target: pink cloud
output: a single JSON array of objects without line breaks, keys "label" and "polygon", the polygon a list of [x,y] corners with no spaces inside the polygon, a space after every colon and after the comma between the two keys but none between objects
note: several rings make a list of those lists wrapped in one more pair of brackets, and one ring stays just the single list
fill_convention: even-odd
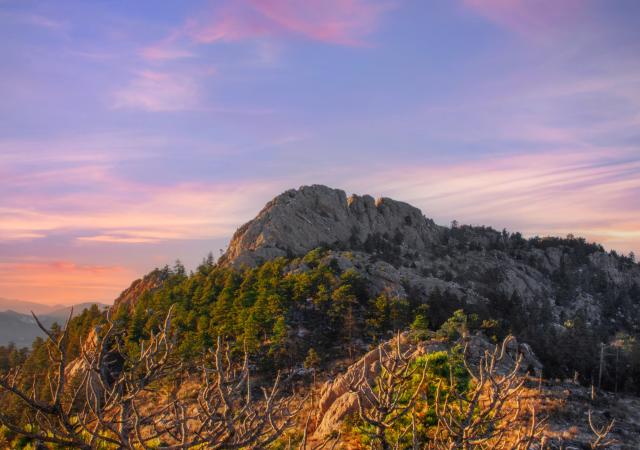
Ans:
[{"label": "pink cloud", "polygon": [[191,58],[195,56],[192,52],[184,48],[175,45],[164,43],[163,43],[147,47],[141,50],[142,57],[151,61],[161,61],[178,59]]},{"label": "pink cloud", "polygon": [[373,32],[378,24],[381,13],[389,9],[389,5],[378,2],[366,2],[362,0],[310,0],[302,2],[291,0],[242,0],[244,1],[229,2],[216,9],[208,19],[192,19],[186,24],[185,33],[193,40],[200,43],[210,43],[218,41],[235,41],[267,37],[296,36],[315,41],[346,46],[359,46],[367,44],[365,38]]},{"label": "pink cloud", "polygon": [[[48,255],[50,242],[56,241],[54,254],[79,255],[91,264],[81,263],[70,256],[53,260],[48,257],[17,259],[8,255],[0,256],[0,296],[52,303],[67,303],[91,300],[110,301],[135,278],[150,268],[147,264],[164,264],[178,255],[169,253],[155,260],[150,256],[146,264],[136,265],[129,256],[135,246],[135,254],[158,253],[163,244],[172,248],[191,245],[183,241],[228,239],[238,225],[250,219],[274,193],[282,189],[268,182],[253,181],[245,183],[211,182],[156,185],[121,178],[111,163],[93,164],[80,160],[66,168],[67,159],[62,151],[58,156],[66,163],[50,160],[39,169],[31,167],[27,176],[17,154],[5,159],[0,172],[10,184],[0,200],[0,244],[15,247],[22,245]],[[123,263],[105,264],[111,252],[122,253]],[[34,241],[49,237],[50,241],[16,244],[15,240]],[[27,154],[22,156],[26,164],[31,163],[32,157]],[[104,141],[117,144],[117,138]],[[201,254],[205,255],[208,249],[204,247]]]},{"label": "pink cloud", "polygon": [[208,11],[191,18],[182,26],[172,31],[162,41],[139,50],[142,58],[158,67],[167,67],[167,63],[191,58],[189,67],[182,61],[172,67],[172,72],[153,70],[139,71],[129,82],[114,93],[114,107],[140,109],[151,112],[163,112],[200,109],[203,86],[201,75],[190,73],[190,68],[202,66],[194,45],[249,40],[257,40],[259,60],[264,64],[273,64],[278,54],[276,47],[263,38],[295,37],[330,44],[348,46],[367,46],[366,38],[375,31],[382,13],[391,7],[387,0],[307,0],[303,2],[292,0],[237,0],[218,2]]},{"label": "pink cloud", "polygon": [[586,2],[578,0],[462,0],[463,5],[470,10],[499,25],[525,35],[531,35],[543,34],[554,28],[573,21],[578,13],[584,6]]},{"label": "pink cloud", "polygon": [[[6,173],[13,185],[12,195],[0,199],[0,242],[19,239],[33,240],[61,232],[74,235],[78,244],[87,245],[107,242],[123,244],[141,244],[175,240],[225,238],[231,235],[237,225],[249,219],[268,199],[268,193],[278,191],[270,182],[228,183],[179,183],[168,185],[151,185],[122,179],[107,166],[82,166],[55,170],[45,169],[41,172],[32,172],[28,180]],[[62,187],[68,192],[51,197],[48,192]],[[255,202],[247,202],[247,198],[260,199]]]}]

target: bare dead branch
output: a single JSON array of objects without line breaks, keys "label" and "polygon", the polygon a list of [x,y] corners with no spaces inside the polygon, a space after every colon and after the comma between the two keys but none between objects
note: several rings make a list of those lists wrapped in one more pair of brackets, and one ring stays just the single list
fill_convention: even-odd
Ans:
[{"label": "bare dead branch", "polygon": [[594,440],[590,444],[590,448],[594,450],[606,448],[610,446],[615,443],[615,439],[609,439],[608,437],[615,423],[615,419],[613,419],[608,423],[599,428],[594,424],[592,416],[592,410],[588,410],[588,423],[590,428],[595,436]]}]

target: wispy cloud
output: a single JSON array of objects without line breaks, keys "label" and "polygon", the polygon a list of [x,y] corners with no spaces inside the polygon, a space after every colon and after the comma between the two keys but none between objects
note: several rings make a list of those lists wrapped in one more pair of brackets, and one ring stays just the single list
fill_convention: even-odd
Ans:
[{"label": "wispy cloud", "polygon": [[441,222],[456,219],[464,223],[483,224],[509,228],[513,231],[522,231],[530,235],[541,234],[563,235],[573,233],[603,242],[610,248],[640,251],[640,204],[629,204],[629,198],[640,197],[640,156],[637,152],[608,150],[604,152],[544,153],[525,155],[487,157],[473,161],[398,168],[377,172],[358,180],[354,185],[363,191],[373,185],[380,194],[408,201],[420,207],[428,217],[434,217]]},{"label": "wispy cloud", "polygon": [[128,84],[114,93],[114,107],[140,109],[152,112],[166,112],[198,109],[200,97],[200,88],[194,77],[183,73],[174,73],[146,70],[138,72]]},{"label": "wispy cloud", "polygon": [[210,43],[218,41],[235,41],[268,37],[297,37],[330,44],[352,46],[366,45],[366,39],[377,27],[381,14],[389,8],[389,4],[375,1],[351,0],[312,0],[301,2],[290,0],[246,0],[244,1],[226,2],[216,7],[204,18],[191,18],[186,25],[184,32],[193,40],[200,43]]},{"label": "wispy cloud", "polygon": [[[74,167],[87,178],[87,170],[96,175],[93,168],[119,163],[147,158],[157,153],[159,148],[169,143],[166,138],[158,135],[146,135],[131,133],[112,132],[110,133],[81,133],[44,139],[35,137],[19,139],[15,138],[0,139],[0,173],[5,179],[13,184],[22,182],[29,183],[33,177],[40,177],[47,176],[51,178],[60,177],[56,170],[60,167]],[[26,170],[33,166],[45,166],[43,170],[32,171]],[[69,176],[72,171],[66,168],[65,176]],[[172,145],[179,145],[176,140]]]},{"label": "wispy cloud", "polygon": [[31,12],[15,11],[0,11],[0,19],[4,19],[11,22],[28,25],[53,31],[66,31],[69,27],[68,23],[43,15]]},{"label": "wispy cloud", "polygon": [[586,2],[578,0],[565,0],[561,1],[551,0],[462,0],[462,4],[471,11],[484,17],[495,24],[529,37],[540,37],[554,29],[558,30],[575,21],[576,17],[586,6]]},{"label": "wispy cloud", "polygon": [[[198,109],[203,92],[203,78],[193,74],[194,67],[202,67],[206,64],[200,46],[204,44],[228,43],[250,41],[256,48],[255,59],[258,64],[273,66],[279,57],[279,47],[270,41],[294,39],[310,41],[333,45],[354,47],[371,45],[368,39],[378,27],[382,14],[390,9],[392,4],[387,1],[341,0],[311,0],[303,2],[292,0],[246,0],[211,2],[209,7],[188,18],[185,23],[170,30],[165,38],[156,43],[143,47],[138,53],[151,69],[136,72],[127,85],[114,92],[116,108],[140,109],[150,112],[162,112]],[[188,64],[180,64],[186,60]]]},{"label": "wispy cloud", "polygon": [[[117,177],[109,167],[99,166],[81,166],[40,174],[35,173],[28,185],[13,183],[12,193],[0,202],[0,240],[31,239],[40,238],[60,232],[75,235],[78,241],[88,244],[93,242],[148,243],[170,240],[209,239],[229,236],[240,221],[248,220],[261,203],[246,202],[248,198],[258,198],[266,201],[263,193],[269,182],[233,183],[198,182],[153,185],[130,181]],[[49,191],[58,191],[59,195],[43,195]]]},{"label": "wispy cloud", "polygon": [[[271,182],[217,181],[213,179],[182,181],[180,177],[170,180],[166,174],[137,181],[122,174],[122,168],[129,165],[157,167],[158,162],[175,155],[175,148],[188,148],[192,158],[213,158],[229,154],[227,147],[180,139],[173,140],[162,136],[126,134],[79,135],[72,138],[59,137],[42,140],[0,140],[0,176],[5,182],[0,185],[0,244],[4,241],[43,239],[63,232],[85,246],[97,242],[146,243],[174,240],[205,239],[229,236],[238,223],[249,219],[270,191]],[[246,200],[252,198],[261,199],[256,203]]]},{"label": "wispy cloud", "polygon": [[171,42],[171,39],[169,39],[157,44],[143,48],[140,52],[143,58],[152,61],[167,61],[179,59],[192,58],[196,56],[194,52],[183,46]]}]

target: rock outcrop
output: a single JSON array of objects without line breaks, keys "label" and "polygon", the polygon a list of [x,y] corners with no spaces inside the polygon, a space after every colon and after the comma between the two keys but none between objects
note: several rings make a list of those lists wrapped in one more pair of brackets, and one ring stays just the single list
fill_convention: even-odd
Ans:
[{"label": "rock outcrop", "polygon": [[150,292],[160,287],[169,275],[169,271],[166,269],[156,269],[143,277],[143,278],[136,280],[115,299],[113,307],[115,311],[119,306],[124,305],[128,308],[130,308],[135,304],[136,300],[146,292]]},{"label": "rock outcrop", "polygon": [[408,249],[423,251],[439,238],[440,229],[430,220],[425,218],[420,210],[408,204],[386,198],[374,199],[369,195],[347,197],[344,191],[314,184],[285,192],[268,203],[256,218],[239,228],[234,235],[227,251],[221,258],[220,263],[238,265],[253,265],[280,256],[300,256],[317,247],[324,246],[346,249],[351,249],[375,236],[385,236],[389,239],[402,235],[401,244]]},{"label": "rock outcrop", "polygon": [[[350,391],[350,386],[365,372],[370,384],[375,384],[374,380],[380,371],[379,351],[375,349],[369,352],[345,371],[334,379],[326,382],[321,389],[315,420],[315,428],[313,434],[315,440],[321,441],[340,427],[346,417],[358,413],[357,396]],[[496,374],[506,374],[515,367],[516,360],[520,354],[522,358],[520,369],[523,375],[529,372],[534,372],[539,375],[542,370],[542,365],[527,343],[520,343],[513,337],[508,343],[505,357],[496,365]],[[397,339],[400,339],[399,346],[401,353],[406,355],[411,360],[423,355],[436,352],[449,350],[454,344],[437,339],[425,341],[413,342],[405,332],[383,344],[385,348],[384,354],[393,355],[393,349],[398,343]],[[467,359],[471,365],[477,364],[485,352],[493,352],[495,345],[490,342],[481,334],[461,338],[458,343],[465,346],[467,353]]]}]

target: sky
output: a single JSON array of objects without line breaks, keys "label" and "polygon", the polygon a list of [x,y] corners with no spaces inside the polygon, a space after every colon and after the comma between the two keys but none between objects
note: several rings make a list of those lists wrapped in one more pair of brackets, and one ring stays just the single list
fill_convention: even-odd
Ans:
[{"label": "sky", "polygon": [[580,235],[623,253],[640,253],[640,4],[637,0],[357,0],[71,1],[0,0],[0,297],[49,303],[110,302],[135,278],[178,259],[192,269],[211,251],[217,256],[238,226],[254,217],[266,202],[284,190],[308,184],[325,184],[352,193],[391,197],[412,203],[438,223],[483,224],[531,235]]}]

